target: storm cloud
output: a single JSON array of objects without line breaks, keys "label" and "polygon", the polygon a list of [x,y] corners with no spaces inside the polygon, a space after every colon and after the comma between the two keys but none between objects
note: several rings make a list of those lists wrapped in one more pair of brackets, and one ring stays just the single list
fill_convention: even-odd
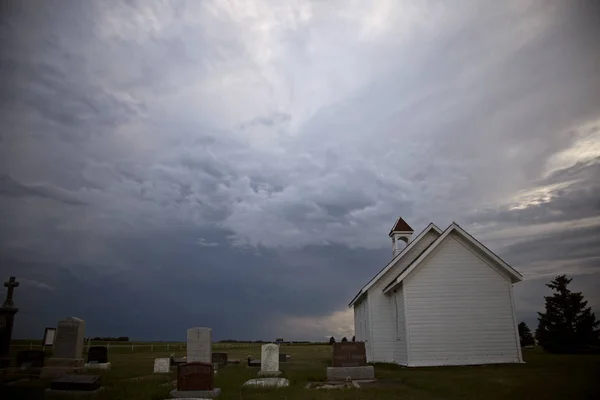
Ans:
[{"label": "storm cloud", "polygon": [[558,273],[569,273],[597,311],[600,301],[593,288],[600,286],[600,47],[600,9],[594,1],[483,1],[479,2],[355,1],[229,1],[116,1],[5,1],[0,18],[0,272],[23,279],[14,299],[20,308],[17,337],[36,337],[59,318],[72,315],[85,319],[89,335],[125,335],[140,339],[182,339],[188,326],[212,326],[216,339],[322,338],[328,334],[352,335],[352,317],[346,306],[357,291],[392,257],[387,233],[399,214],[418,231],[432,221],[442,228],[455,220],[523,274],[526,280],[515,287],[518,317],[535,325],[535,311],[543,307],[544,283]]}]

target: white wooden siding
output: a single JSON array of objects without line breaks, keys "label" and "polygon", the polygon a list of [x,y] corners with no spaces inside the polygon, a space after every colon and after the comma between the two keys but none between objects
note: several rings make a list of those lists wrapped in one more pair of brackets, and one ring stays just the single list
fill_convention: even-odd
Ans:
[{"label": "white wooden siding", "polygon": [[394,361],[399,364],[403,365],[407,365],[407,347],[406,332],[405,309],[404,294],[403,287],[400,286],[393,295],[396,307],[395,306],[396,318],[396,341],[394,353]]},{"label": "white wooden siding", "polygon": [[392,363],[397,362],[396,357],[398,355],[396,331],[395,300],[392,292],[390,295],[383,294],[382,290],[411,262],[427,247],[441,235],[432,230],[426,234],[403,256],[399,259],[397,263],[368,290],[368,304],[370,320],[370,331],[371,359],[368,355],[368,362],[387,362]]},{"label": "white wooden siding", "polygon": [[409,360],[407,364],[413,366],[436,365],[453,365],[520,362],[521,356],[515,331],[511,284],[506,276],[502,275],[467,244],[457,239],[456,234],[451,234],[403,281],[405,295],[406,319],[409,340],[408,345]]},{"label": "white wooden siding", "polygon": [[368,297],[367,297],[359,303],[354,305],[354,314],[355,336],[355,340],[365,342],[365,346],[367,355],[367,359],[369,359],[370,350],[371,346],[369,335],[370,330],[369,327],[369,316]]}]

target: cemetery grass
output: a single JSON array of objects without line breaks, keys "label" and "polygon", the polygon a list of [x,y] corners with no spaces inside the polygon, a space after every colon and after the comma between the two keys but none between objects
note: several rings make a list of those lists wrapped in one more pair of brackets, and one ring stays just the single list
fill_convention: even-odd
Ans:
[{"label": "cemetery grass", "polygon": [[[282,389],[259,389],[241,388],[246,379],[256,378],[258,368],[247,368],[245,362],[248,355],[260,359],[260,344],[240,345],[228,344],[226,350],[216,343],[212,351],[226,351],[230,359],[241,359],[241,364],[219,368],[215,381],[215,387],[221,388],[220,400],[261,399],[295,400],[316,399],[322,400],[393,399],[508,399],[587,399],[598,398],[599,390],[596,381],[600,371],[600,355],[551,355],[538,349],[524,350],[526,364],[423,368],[405,368],[387,364],[374,364],[378,383],[369,388],[338,390],[315,390],[303,389],[307,382],[325,381],[325,368],[330,365],[331,347],[327,345],[281,345],[281,352],[292,355],[291,361],[279,364],[284,376],[290,380],[290,387]],[[105,390],[93,398],[97,399],[160,400],[168,398],[176,373],[152,375],[154,358],[167,357],[173,352],[177,356],[184,356],[186,351],[175,348],[169,351],[145,348],[140,344],[136,349],[111,347],[109,355],[113,370],[101,373]]]}]

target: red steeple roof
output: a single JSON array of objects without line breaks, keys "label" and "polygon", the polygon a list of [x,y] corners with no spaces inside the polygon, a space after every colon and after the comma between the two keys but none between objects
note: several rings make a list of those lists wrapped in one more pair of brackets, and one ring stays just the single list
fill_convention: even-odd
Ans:
[{"label": "red steeple roof", "polygon": [[393,231],[394,232],[414,232],[414,230],[401,218],[403,217],[399,217],[393,228],[391,230],[388,236],[392,236]]}]

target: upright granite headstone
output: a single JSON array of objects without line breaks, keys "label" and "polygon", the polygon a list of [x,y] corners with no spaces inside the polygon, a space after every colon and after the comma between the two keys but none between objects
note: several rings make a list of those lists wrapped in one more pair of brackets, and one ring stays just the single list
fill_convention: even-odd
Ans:
[{"label": "upright granite headstone", "polygon": [[108,363],[108,351],[107,347],[103,346],[92,346],[88,349],[87,362],[90,363]]},{"label": "upright granite headstone", "polygon": [[186,364],[180,365],[177,370],[177,389],[171,392],[171,397],[180,398],[182,397],[187,398],[212,398],[220,395],[220,389],[214,387],[214,371],[212,363],[198,362],[189,362]]},{"label": "upright granite headstone", "polygon": [[365,343],[363,342],[341,342],[333,344],[333,367],[350,367],[365,366],[367,365]]},{"label": "upright granite headstone", "polygon": [[85,321],[75,317],[69,317],[59,321],[54,346],[54,351],[53,355],[55,358],[78,359],[82,358],[82,353],[84,341]]},{"label": "upright granite headstone", "polygon": [[271,343],[269,344],[262,345],[261,350],[261,369],[258,374],[258,376],[267,376],[272,377],[281,375],[281,371],[279,371],[279,345]]},{"label": "upright granite headstone", "polygon": [[375,378],[374,367],[367,365],[365,345],[364,342],[341,342],[333,344],[333,354],[332,367],[327,367],[326,373],[328,381],[368,380],[372,380]]},{"label": "upright granite headstone", "polygon": [[212,363],[212,334],[210,328],[200,327],[192,328],[187,330],[187,363],[195,362]]},{"label": "upright granite headstone", "polygon": [[216,353],[212,353],[212,362],[213,364],[217,364],[222,367],[227,365],[228,363],[228,353],[218,352]]},{"label": "upright granite headstone", "polygon": [[104,346],[92,346],[88,349],[87,362],[84,366],[85,369],[110,370],[111,368],[111,364],[108,360],[108,348]]},{"label": "upright granite headstone", "polygon": [[67,374],[78,372],[84,368],[84,360],[82,356],[85,327],[85,322],[81,319],[73,317],[68,317],[58,322],[54,345],[53,357],[47,360],[46,364],[41,373],[41,378],[45,379],[62,377]]}]

